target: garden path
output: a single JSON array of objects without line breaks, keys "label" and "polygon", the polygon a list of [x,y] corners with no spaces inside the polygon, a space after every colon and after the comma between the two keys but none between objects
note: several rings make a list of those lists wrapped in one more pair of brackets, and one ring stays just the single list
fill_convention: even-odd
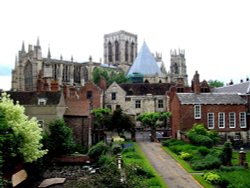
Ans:
[{"label": "garden path", "polygon": [[169,188],[202,188],[202,187],[186,170],[181,167],[179,163],[163,150],[160,143],[150,142],[138,142],[139,145],[149,160],[156,170],[162,177],[165,181]]}]

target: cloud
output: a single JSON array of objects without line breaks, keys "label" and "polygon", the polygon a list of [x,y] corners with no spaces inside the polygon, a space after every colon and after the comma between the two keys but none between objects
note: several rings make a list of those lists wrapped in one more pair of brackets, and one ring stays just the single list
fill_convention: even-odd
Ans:
[{"label": "cloud", "polygon": [[7,66],[3,65],[0,65],[0,76],[10,76],[11,74],[11,68]]}]

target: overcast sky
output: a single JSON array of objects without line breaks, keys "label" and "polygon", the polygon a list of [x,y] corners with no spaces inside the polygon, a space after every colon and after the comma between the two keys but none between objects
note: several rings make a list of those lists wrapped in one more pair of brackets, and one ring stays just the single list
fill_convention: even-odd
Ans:
[{"label": "overcast sky", "polygon": [[235,83],[239,83],[240,79],[245,79],[250,76],[249,68],[250,64],[250,0],[149,0],[40,0],[9,0],[0,2],[0,88],[7,90],[11,88],[11,71],[14,67],[15,61],[15,57],[20,49],[23,41],[27,50],[29,44],[35,45],[38,37],[42,48],[43,57],[47,57],[48,47],[50,46],[51,54],[52,58],[60,58],[61,53],[64,60],[70,60],[72,55],[74,60],[80,62],[87,61],[91,54],[94,61],[99,61],[103,56],[103,35],[109,33],[124,30],[138,35],[138,51],[144,39],[152,53],[161,52],[168,71],[170,64],[170,49],[184,49],[186,58],[188,76],[190,81],[197,69],[200,74],[200,80],[218,80],[227,83],[232,79]]}]

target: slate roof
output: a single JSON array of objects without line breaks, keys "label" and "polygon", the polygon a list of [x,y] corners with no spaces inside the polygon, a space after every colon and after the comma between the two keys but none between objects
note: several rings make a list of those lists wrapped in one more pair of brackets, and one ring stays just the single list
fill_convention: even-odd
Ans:
[{"label": "slate roof", "polygon": [[209,104],[213,105],[230,104],[246,104],[246,101],[241,97],[237,94],[233,94],[217,93],[203,93],[199,94],[191,93],[177,93],[177,95],[179,99],[181,104],[205,104],[203,105]]},{"label": "slate roof", "polygon": [[225,86],[224,87],[214,88],[214,92],[219,93],[232,93],[245,94],[249,94],[250,92],[250,82],[248,81],[249,82],[245,82],[237,84]]},{"label": "slate roof", "polygon": [[144,75],[161,75],[162,73],[158,65],[157,64],[155,59],[149,49],[145,42],[144,42],[135,60],[129,70],[127,75],[130,75],[134,73],[140,73]]},{"label": "slate roof", "polygon": [[8,92],[6,93],[10,94],[10,98],[14,100],[14,102],[19,101],[19,104],[22,105],[36,105],[38,104],[38,100],[39,98],[43,98],[47,99],[46,104],[47,105],[55,105],[59,104],[61,95],[61,94],[60,90],[59,92],[39,92],[41,93],[35,92]]},{"label": "slate roof", "polygon": [[166,91],[168,91],[171,85],[172,84],[166,83],[151,83],[153,84],[147,83],[135,83],[133,84],[120,84],[120,87],[124,90],[125,90],[128,96],[137,95],[144,95],[148,94],[157,95],[165,95]]}]

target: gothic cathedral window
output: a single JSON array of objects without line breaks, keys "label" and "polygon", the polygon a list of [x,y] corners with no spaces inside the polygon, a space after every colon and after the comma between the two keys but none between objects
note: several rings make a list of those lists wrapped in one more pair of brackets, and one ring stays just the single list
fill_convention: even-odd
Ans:
[{"label": "gothic cathedral window", "polygon": [[119,45],[118,41],[115,41],[115,61],[119,61]]},{"label": "gothic cathedral window", "polygon": [[133,62],[134,58],[134,42],[132,42],[131,47],[131,62]]},{"label": "gothic cathedral window", "polygon": [[128,41],[126,41],[125,46],[125,61],[128,61]]},{"label": "gothic cathedral window", "polygon": [[33,82],[32,75],[33,77],[32,70],[32,66],[30,62],[28,62],[25,67],[24,71],[25,85],[25,90],[28,91],[32,91],[33,87]]},{"label": "gothic cathedral window", "polygon": [[108,62],[112,62],[112,45],[110,41],[108,44]]}]

